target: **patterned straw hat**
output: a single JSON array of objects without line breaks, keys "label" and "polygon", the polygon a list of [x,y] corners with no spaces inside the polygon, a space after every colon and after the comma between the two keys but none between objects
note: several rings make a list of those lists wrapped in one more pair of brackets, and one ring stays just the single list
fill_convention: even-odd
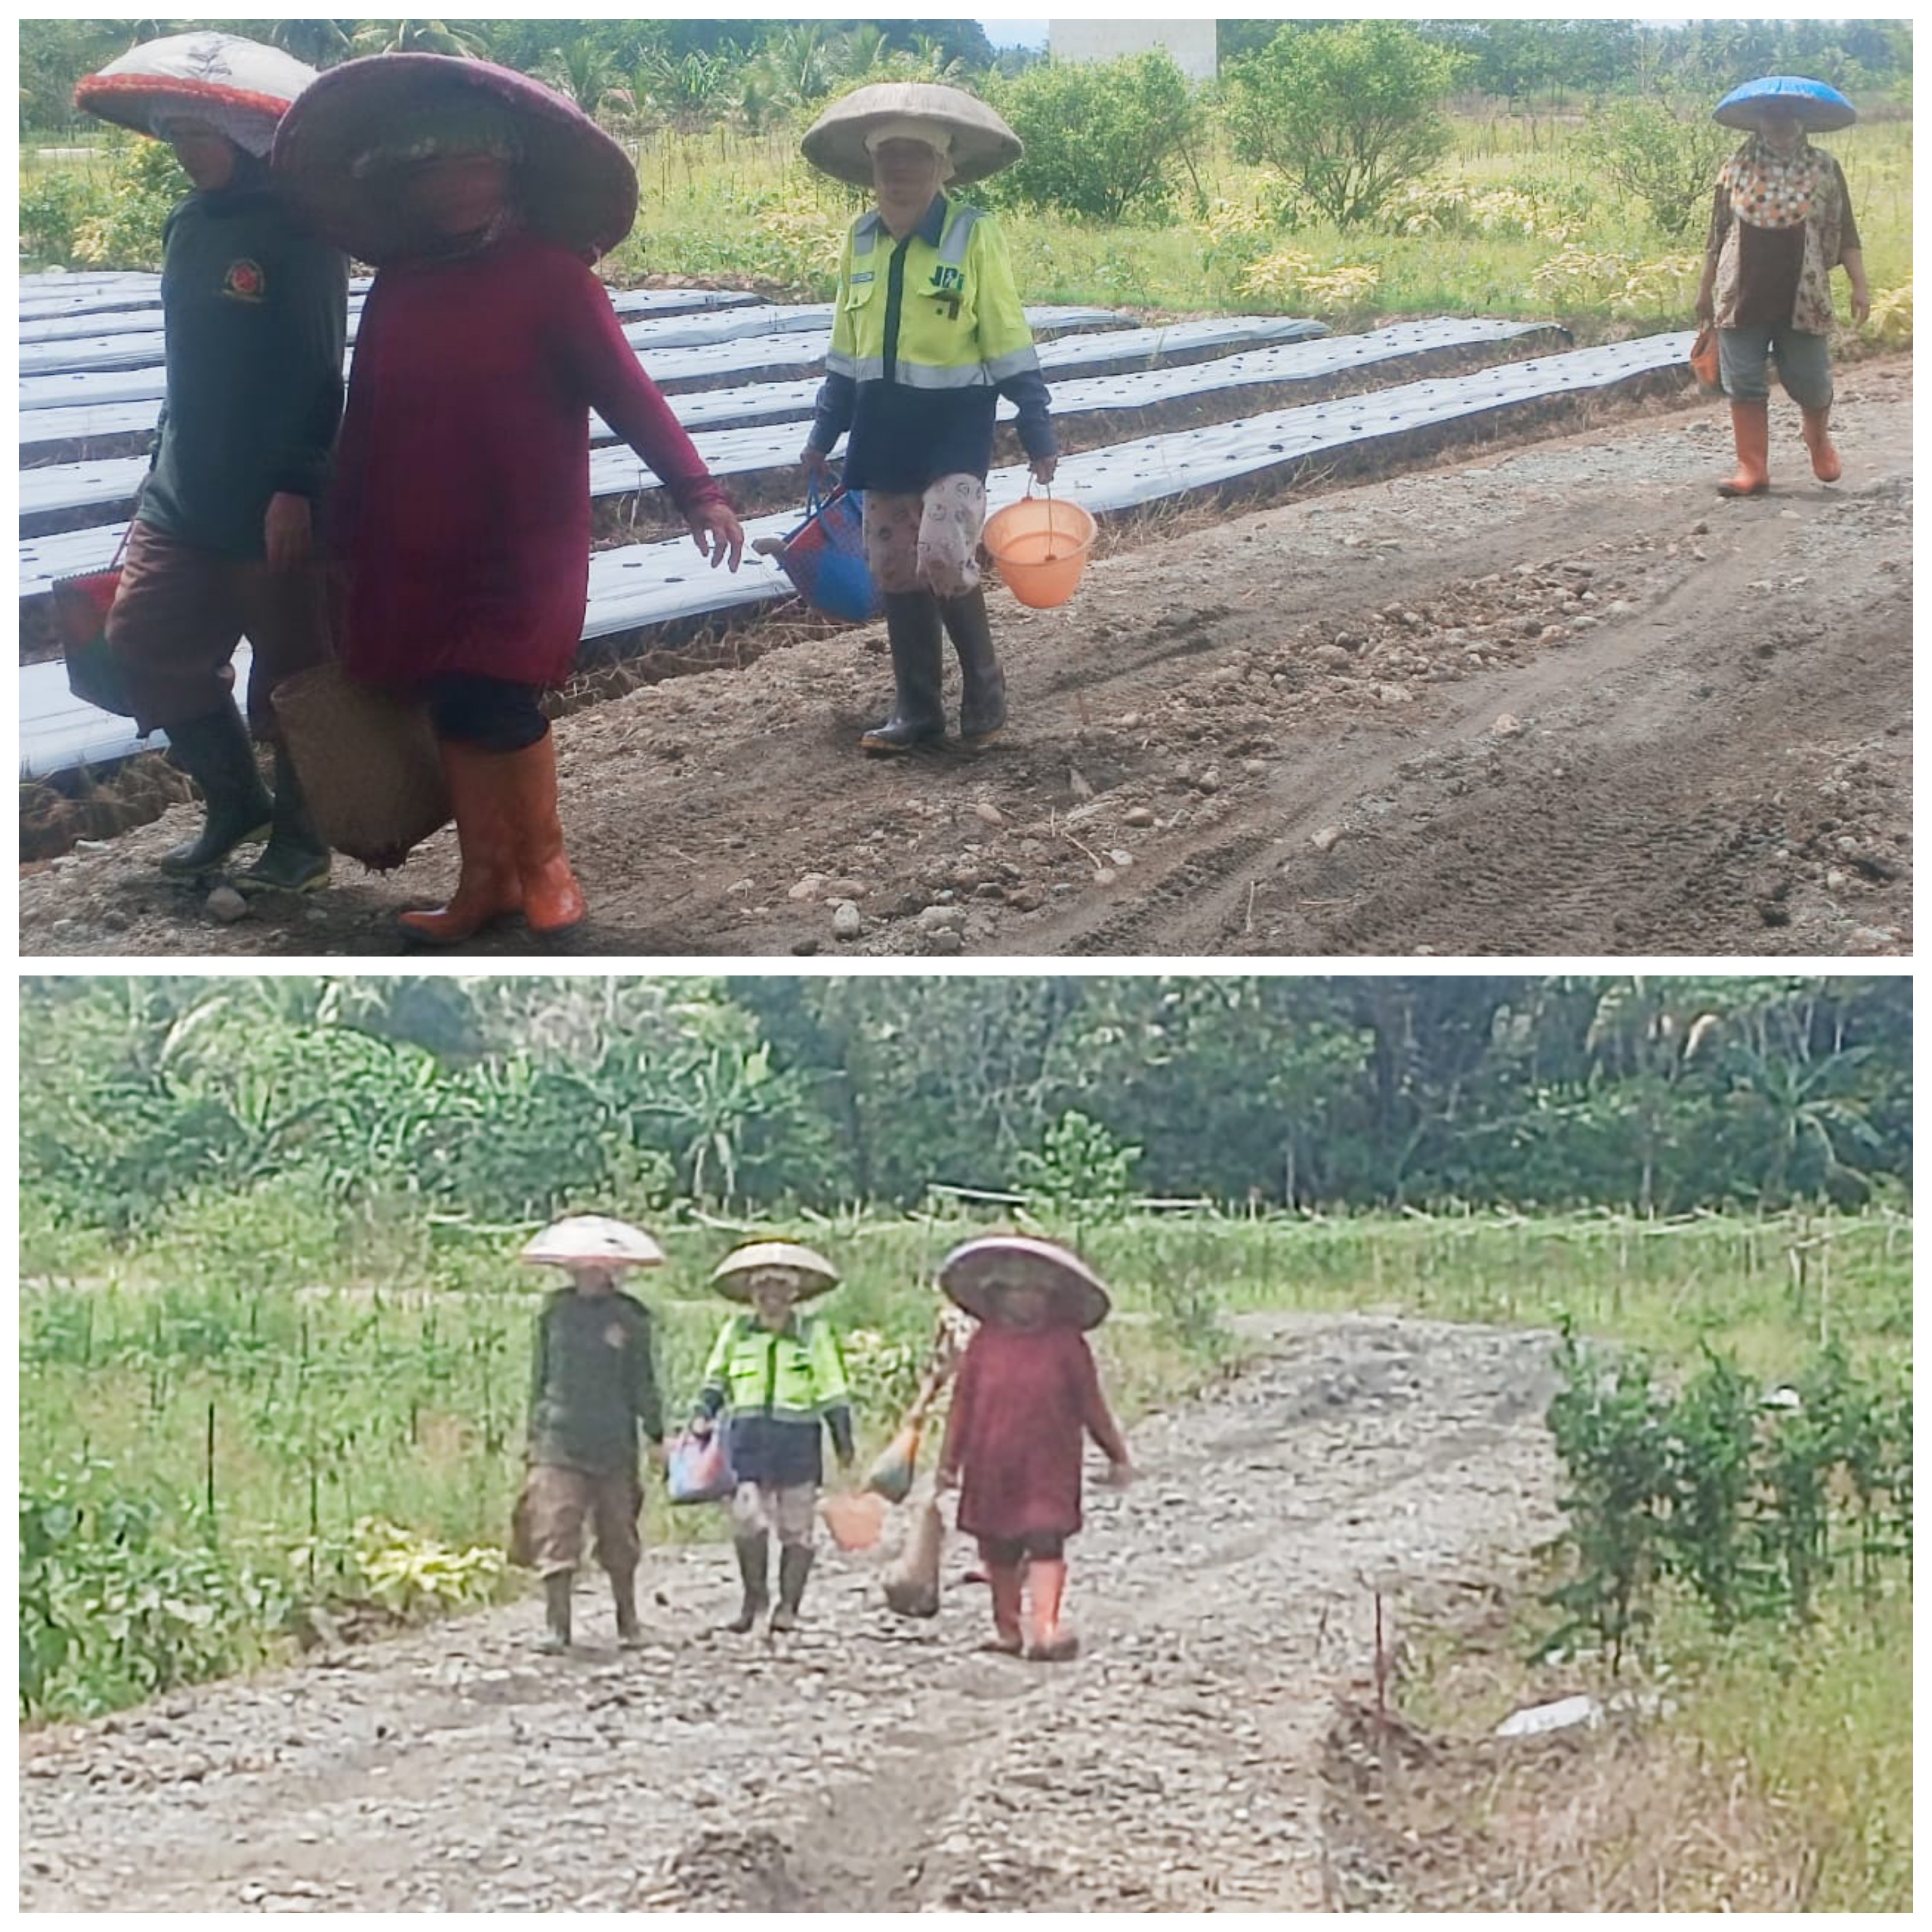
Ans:
[{"label": "patterned straw hat", "polygon": [[228,33],[202,32],[145,40],[76,86],[76,106],[98,118],[164,140],[172,124],[202,122],[254,155],[268,155],[279,123],[291,104],[318,78],[315,70],[278,49]]}]

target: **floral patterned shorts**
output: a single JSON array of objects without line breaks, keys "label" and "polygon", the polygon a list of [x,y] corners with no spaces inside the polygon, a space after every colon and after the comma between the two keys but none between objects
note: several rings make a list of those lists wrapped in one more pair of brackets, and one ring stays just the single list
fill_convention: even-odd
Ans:
[{"label": "floral patterned shorts", "polygon": [[898,494],[868,490],[865,492],[863,530],[868,564],[881,592],[898,594],[926,589],[946,599],[968,594],[980,583],[976,549],[986,514],[986,492],[984,480],[964,472],[940,476],[920,494]]}]

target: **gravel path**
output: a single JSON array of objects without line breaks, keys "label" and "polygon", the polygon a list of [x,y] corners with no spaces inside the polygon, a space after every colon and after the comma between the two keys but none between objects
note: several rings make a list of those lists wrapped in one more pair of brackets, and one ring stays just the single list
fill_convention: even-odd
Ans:
[{"label": "gravel path", "polygon": [[22,1738],[21,1899],[28,1910],[1310,1910],[1331,1902],[1321,1832],[1322,1750],[1336,1694],[1372,1694],[1374,1594],[1479,1581],[1552,1532],[1553,1469],[1540,1416],[1553,1384],[1546,1336],[1366,1316],[1269,1318],[1264,1354],[1213,1396],[1133,1432],[1142,1480],[1126,1492],[1092,1492],[1088,1528],[1073,1547],[1073,1610],[1086,1643],[1081,1660],[1058,1669],[977,1654],[986,1605],[956,1540],[942,1613],[930,1624],[898,1623],[880,1606],[874,1563],[826,1554],[814,1582],[808,1626],[789,1640],[735,1640],[709,1628],[731,1603],[727,1552],[712,1547],[654,1556],[646,1575],[650,1647],[616,1652],[602,1598],[586,1594],[581,1654],[554,1660],[533,1654],[538,1610],[529,1602],[96,1722]]}]

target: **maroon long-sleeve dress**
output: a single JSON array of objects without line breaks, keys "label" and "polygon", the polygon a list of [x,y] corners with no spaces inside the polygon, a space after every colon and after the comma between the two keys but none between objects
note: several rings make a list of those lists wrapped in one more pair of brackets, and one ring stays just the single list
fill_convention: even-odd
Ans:
[{"label": "maroon long-sleeve dress", "polygon": [[533,234],[517,233],[470,256],[382,268],[364,304],[352,371],[332,507],[332,543],[348,568],[342,647],[347,669],[361,680],[409,690],[440,672],[467,671],[539,686],[562,683],[573,668],[585,613],[590,538],[588,412],[594,408],[663,481],[682,512],[724,496],[625,338],[603,286],[578,256]]},{"label": "maroon long-sleeve dress", "polygon": [[1126,1446],[1100,1390],[1096,1364],[1083,1334],[1064,1324],[1028,1332],[988,1323],[974,1334],[958,1372],[942,1454],[942,1466],[962,1472],[958,1526],[967,1534],[997,1540],[1074,1533],[1081,1528],[1083,1435],[1089,1434],[1114,1460],[1126,1460]]}]

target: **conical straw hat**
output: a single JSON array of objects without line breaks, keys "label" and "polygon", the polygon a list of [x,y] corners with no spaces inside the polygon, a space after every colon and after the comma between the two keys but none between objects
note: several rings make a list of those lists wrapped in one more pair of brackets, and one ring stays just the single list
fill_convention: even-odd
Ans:
[{"label": "conical straw hat", "polygon": [[542,1231],[524,1247],[519,1258],[532,1265],[600,1264],[610,1267],[649,1267],[662,1264],[665,1258],[662,1248],[648,1233],[620,1220],[598,1214],[563,1217]]},{"label": "conical straw hat", "polygon": [[950,1298],[982,1322],[994,1318],[991,1289],[998,1280],[1018,1280],[1042,1289],[1055,1303],[1057,1318],[1084,1330],[1096,1328],[1106,1319],[1111,1309],[1110,1298],[1099,1278],[1076,1254],[1056,1244],[1022,1235],[991,1235],[968,1241],[948,1256],[939,1270],[940,1286]]},{"label": "conical straw hat", "polygon": [[266,156],[286,109],[318,77],[314,69],[276,48],[233,34],[206,30],[143,41],[77,84],[75,104],[92,115],[146,134],[156,134],[156,114],[202,117],[249,152]]},{"label": "conical straw hat", "polygon": [[1020,160],[1024,148],[1018,136],[994,110],[964,90],[927,82],[884,82],[863,86],[828,106],[802,139],[802,152],[811,164],[844,182],[870,188],[874,181],[872,160],[864,144],[868,132],[886,122],[908,118],[940,122],[951,132],[953,180],[963,183],[985,178]]},{"label": "conical straw hat", "polygon": [[798,1300],[812,1299],[836,1287],[841,1277],[835,1265],[807,1246],[789,1241],[774,1240],[748,1243],[726,1256],[713,1272],[710,1284],[721,1295],[738,1302],[750,1301],[749,1279],[753,1273],[764,1270],[784,1270],[794,1276]]}]

